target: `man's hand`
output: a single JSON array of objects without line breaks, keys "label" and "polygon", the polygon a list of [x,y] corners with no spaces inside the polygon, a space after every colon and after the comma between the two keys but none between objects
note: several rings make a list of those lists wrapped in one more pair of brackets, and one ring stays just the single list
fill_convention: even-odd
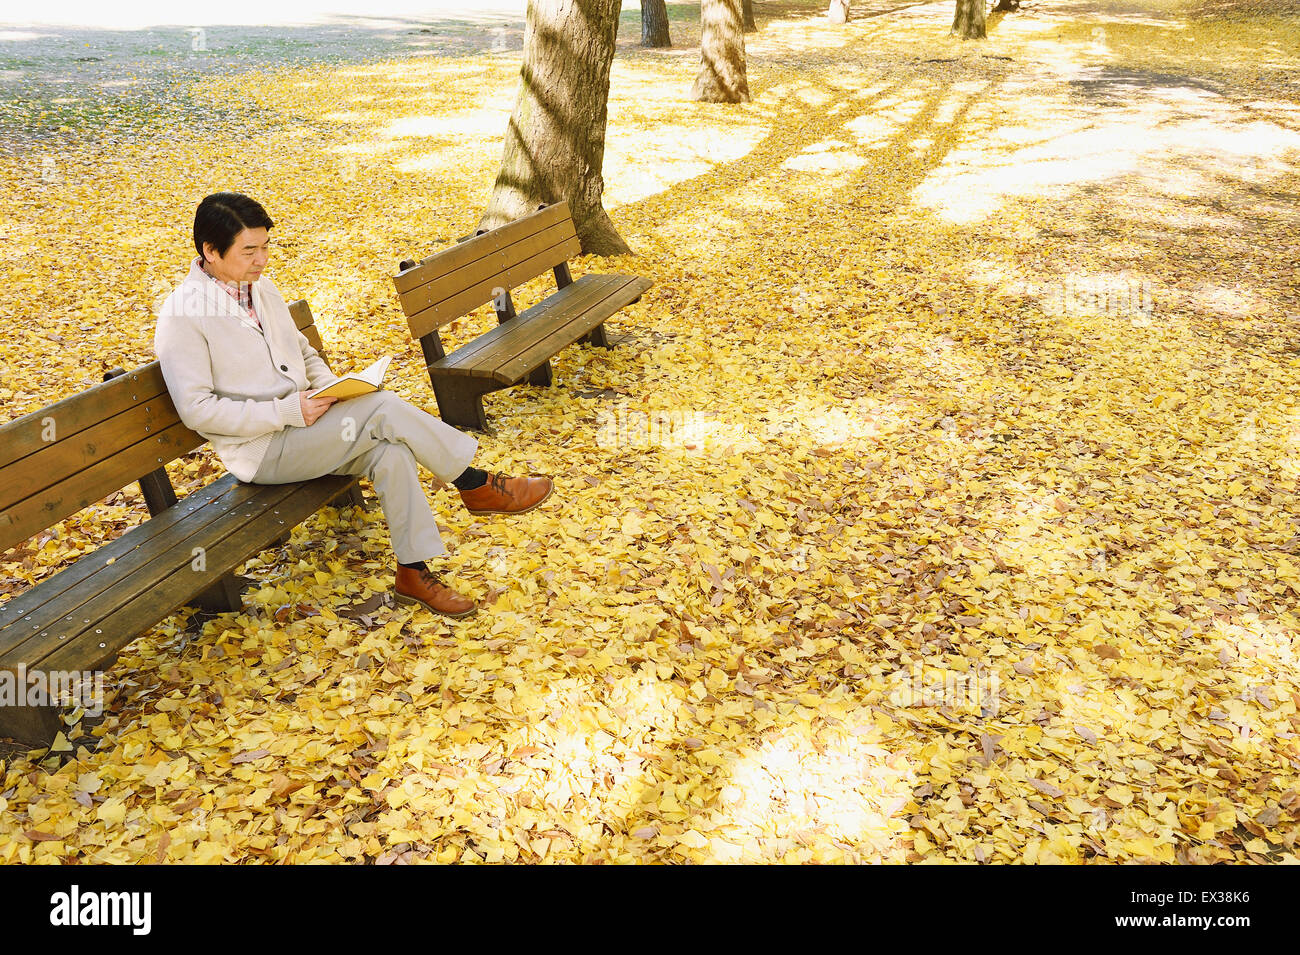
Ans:
[{"label": "man's hand", "polygon": [[309,392],[299,392],[300,404],[305,425],[310,426],[324,414],[337,399],[333,397],[319,398],[313,398],[309,396]]}]

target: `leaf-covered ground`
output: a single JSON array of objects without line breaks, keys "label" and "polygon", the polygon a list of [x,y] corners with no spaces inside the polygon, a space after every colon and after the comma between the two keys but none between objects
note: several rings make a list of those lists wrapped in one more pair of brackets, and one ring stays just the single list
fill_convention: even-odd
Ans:
[{"label": "leaf-covered ground", "polygon": [[[1300,470],[1299,108],[1297,20],[1251,13],[1203,19],[1164,0],[1152,3],[1047,3],[991,21],[986,44],[949,40],[950,4],[856,6],[847,27],[827,25],[817,3],[782,4],[749,40],[751,105],[718,107],[685,100],[696,65],[690,22],[674,20],[674,51],[640,51],[626,22],[611,91],[606,203],[636,256],[576,262],[575,269],[647,274],[656,286],[611,325],[623,338],[611,354],[574,347],[557,358],[555,389],[519,388],[487,399],[497,433],[481,442],[485,467],[555,475],[554,502],[518,520],[469,518],[448,490],[430,492],[452,550],[451,570],[489,609],[458,624],[386,603],[393,561],[380,511],[327,510],[244,568],[261,582],[240,614],[193,625],[181,614],[134,643],[108,675],[108,714],[72,724],[53,751],[17,752],[0,765],[0,861],[1295,861],[1300,804],[1296,488]],[[184,272],[192,207],[206,191],[235,187],[262,199],[277,220],[273,277],[287,294],[308,298],[340,368],[395,352],[391,388],[436,409],[387,277],[401,257],[446,246],[471,229],[489,193],[518,71],[517,52],[273,70],[203,80],[192,123],[103,142],[81,133],[1,167],[0,409],[7,420],[97,381],[103,368],[151,361],[152,309]],[[144,516],[134,486],[3,557],[4,587],[16,593]],[[172,466],[175,484],[191,490],[220,473],[206,453]],[[493,321],[483,309],[452,334],[463,341]]]}]

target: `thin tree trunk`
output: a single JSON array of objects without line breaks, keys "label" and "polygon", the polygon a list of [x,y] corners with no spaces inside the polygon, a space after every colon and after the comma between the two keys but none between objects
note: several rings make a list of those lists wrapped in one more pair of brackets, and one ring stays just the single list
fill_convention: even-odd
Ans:
[{"label": "thin tree trunk", "polygon": [[641,5],[642,29],[642,35],[641,46],[660,48],[672,46],[665,0],[642,0]]},{"label": "thin tree trunk", "polygon": [[986,37],[985,14],[984,0],[956,0],[956,10],[951,32],[953,36],[957,36],[963,39],[982,39]]},{"label": "thin tree trunk", "polygon": [[849,17],[850,5],[850,0],[831,0],[830,6],[828,10],[828,18],[832,23],[841,24],[846,23]]},{"label": "thin tree trunk", "polygon": [[741,0],[702,0],[701,13],[703,27],[701,45],[701,66],[691,93],[692,100],[708,102],[749,102],[750,96],[747,81]]},{"label": "thin tree trunk", "polygon": [[746,33],[756,31],[757,27],[754,17],[753,4],[752,0],[742,0],[743,28]]},{"label": "thin tree trunk", "polygon": [[539,204],[568,200],[584,253],[610,255],[631,252],[602,207],[603,161],[611,65],[614,56],[620,0],[549,0],[528,3],[520,87],[506,134],[501,168],[478,228],[492,229],[534,211]]}]

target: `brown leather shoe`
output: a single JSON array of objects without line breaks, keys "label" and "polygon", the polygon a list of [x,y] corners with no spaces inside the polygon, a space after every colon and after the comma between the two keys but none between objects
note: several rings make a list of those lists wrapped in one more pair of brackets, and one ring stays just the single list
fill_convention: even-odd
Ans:
[{"label": "brown leather shoe", "polygon": [[405,603],[417,603],[436,613],[451,617],[464,617],[474,614],[477,608],[475,603],[457,593],[441,581],[440,577],[425,570],[399,566],[396,572],[395,592],[397,601]]},{"label": "brown leather shoe", "polygon": [[471,514],[489,514],[493,513],[516,514],[527,512],[538,506],[549,497],[553,489],[553,483],[549,478],[527,477],[507,477],[497,474],[489,474],[489,480],[481,487],[467,491],[460,491],[461,499]]}]

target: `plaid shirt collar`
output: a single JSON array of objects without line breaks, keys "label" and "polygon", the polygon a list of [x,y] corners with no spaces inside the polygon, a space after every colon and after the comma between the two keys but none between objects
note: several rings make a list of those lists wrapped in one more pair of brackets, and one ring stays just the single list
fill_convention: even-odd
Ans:
[{"label": "plaid shirt collar", "polygon": [[199,267],[202,272],[235,300],[252,319],[261,327],[260,321],[254,311],[252,283],[231,284],[218,279],[205,270],[200,260]]}]

